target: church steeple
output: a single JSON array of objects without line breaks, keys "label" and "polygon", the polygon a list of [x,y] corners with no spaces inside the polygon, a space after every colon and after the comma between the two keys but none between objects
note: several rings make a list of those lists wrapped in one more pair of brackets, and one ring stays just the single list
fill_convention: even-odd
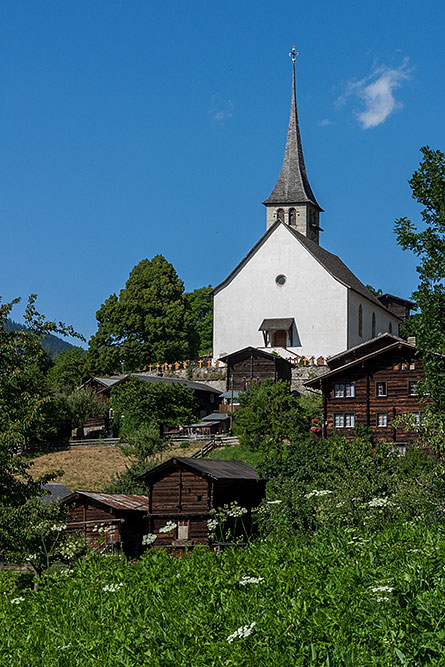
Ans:
[{"label": "church steeple", "polygon": [[292,59],[292,88],[290,117],[285,152],[281,172],[271,195],[263,202],[267,210],[267,229],[279,218],[283,221],[318,243],[319,228],[319,214],[323,209],[319,206],[310,186],[305,165],[299,126],[296,96],[295,60],[298,53],[293,45],[289,55]]}]

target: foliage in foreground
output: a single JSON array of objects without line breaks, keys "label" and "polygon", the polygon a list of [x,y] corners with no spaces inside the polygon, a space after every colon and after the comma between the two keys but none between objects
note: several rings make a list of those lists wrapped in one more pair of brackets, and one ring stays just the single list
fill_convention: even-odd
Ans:
[{"label": "foliage in foreground", "polygon": [[0,646],[3,663],[23,667],[98,666],[110,667],[244,665],[304,666],[339,665],[363,667],[443,664],[445,578],[442,573],[445,554],[444,529],[419,523],[392,526],[381,531],[357,530],[326,531],[309,538],[301,534],[294,538],[254,543],[245,550],[228,550],[219,555],[200,548],[180,559],[155,550],[148,551],[140,563],[128,563],[115,556],[97,556],[69,571],[53,572],[41,577],[38,591],[15,589],[11,575],[1,574],[0,615],[3,629]]}]

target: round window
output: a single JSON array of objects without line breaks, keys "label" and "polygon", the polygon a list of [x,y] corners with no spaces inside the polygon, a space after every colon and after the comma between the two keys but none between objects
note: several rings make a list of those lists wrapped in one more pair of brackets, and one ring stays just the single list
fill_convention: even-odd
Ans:
[{"label": "round window", "polygon": [[275,280],[276,284],[280,286],[284,285],[286,281],[286,276],[281,274],[277,276]]}]

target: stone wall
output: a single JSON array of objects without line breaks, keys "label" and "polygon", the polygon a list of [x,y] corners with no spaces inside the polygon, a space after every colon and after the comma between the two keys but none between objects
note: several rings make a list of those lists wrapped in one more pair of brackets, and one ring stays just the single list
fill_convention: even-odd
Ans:
[{"label": "stone wall", "polygon": [[304,394],[313,393],[314,390],[310,390],[304,386],[304,382],[316,377],[326,374],[330,369],[326,366],[296,366],[292,368],[291,390]]}]

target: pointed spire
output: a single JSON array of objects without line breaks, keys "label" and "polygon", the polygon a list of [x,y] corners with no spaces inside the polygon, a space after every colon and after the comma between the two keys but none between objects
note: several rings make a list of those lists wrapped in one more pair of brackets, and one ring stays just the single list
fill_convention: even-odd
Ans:
[{"label": "pointed spire", "polygon": [[318,210],[322,211],[316,200],[309,183],[306,170],[303,153],[298,118],[296,94],[295,58],[298,54],[293,46],[290,55],[292,59],[292,86],[291,107],[287,139],[283,163],[280,175],[271,194],[262,204],[268,205],[273,204],[295,204],[312,203]]}]

